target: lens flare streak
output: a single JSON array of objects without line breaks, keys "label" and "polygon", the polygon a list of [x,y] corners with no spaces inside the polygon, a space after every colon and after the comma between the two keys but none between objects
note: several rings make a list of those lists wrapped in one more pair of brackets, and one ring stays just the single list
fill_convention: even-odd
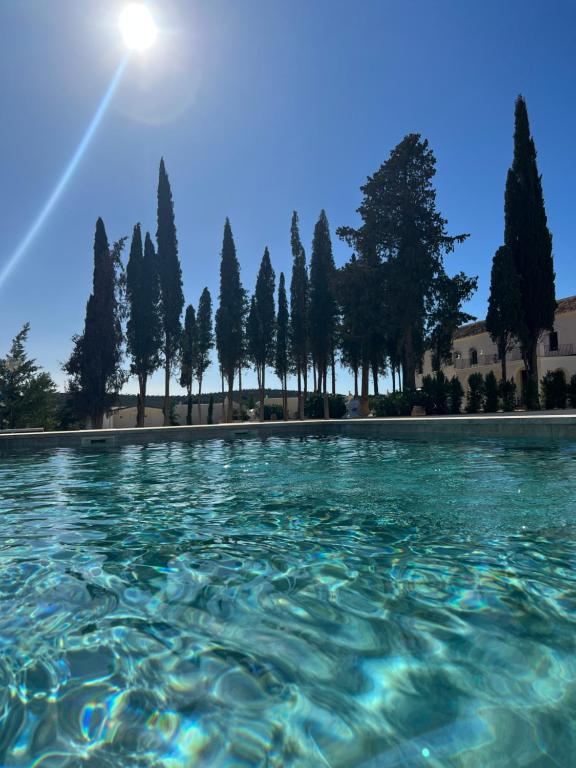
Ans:
[{"label": "lens flare streak", "polygon": [[62,195],[68,183],[71,179],[96,132],[119,85],[129,57],[125,56],[120,63],[92,119],[74,153],[55,187],[27,233],[14,252],[0,270],[0,289],[2,289],[6,281],[33,242]]}]

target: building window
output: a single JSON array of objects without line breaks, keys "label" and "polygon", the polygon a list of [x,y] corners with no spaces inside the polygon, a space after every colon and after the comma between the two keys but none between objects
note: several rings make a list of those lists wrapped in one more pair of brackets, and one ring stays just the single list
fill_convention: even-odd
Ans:
[{"label": "building window", "polygon": [[469,353],[470,361],[470,365],[473,366],[478,365],[478,353],[476,349],[472,348]]},{"label": "building window", "polygon": [[548,338],[549,342],[549,351],[553,352],[558,351],[558,335],[556,331],[554,331],[550,333]]}]

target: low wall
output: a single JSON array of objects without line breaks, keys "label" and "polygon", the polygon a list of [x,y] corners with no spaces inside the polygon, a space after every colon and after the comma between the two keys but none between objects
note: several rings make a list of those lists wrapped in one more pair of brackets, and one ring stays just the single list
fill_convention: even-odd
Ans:
[{"label": "low wall", "polygon": [[433,440],[444,439],[461,440],[503,438],[525,438],[537,441],[576,441],[576,415],[509,414],[505,415],[350,419],[324,421],[318,420],[255,423],[251,422],[217,425],[158,427],[10,434],[0,434],[0,456],[16,451],[30,452],[61,447],[95,449],[135,444],[216,439],[233,439],[253,437],[302,437],[312,435],[345,435],[353,437],[371,437],[383,439],[402,439]]}]

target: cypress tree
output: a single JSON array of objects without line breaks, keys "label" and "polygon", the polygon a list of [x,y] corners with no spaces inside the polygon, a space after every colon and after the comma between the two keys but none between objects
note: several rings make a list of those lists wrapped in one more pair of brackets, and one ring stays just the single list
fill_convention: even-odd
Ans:
[{"label": "cypress tree", "polygon": [[275,289],[275,275],[271,263],[268,248],[266,248],[259,268],[254,295],[252,299],[247,325],[248,354],[256,369],[260,394],[260,421],[264,420],[265,373],[267,365],[274,365],[275,315],[274,295]]},{"label": "cypress tree", "polygon": [[338,303],[341,311],[340,342],[342,363],[352,370],[354,378],[354,396],[358,397],[358,376],[362,360],[363,351],[366,341],[366,330],[365,319],[363,311],[365,306],[364,301],[365,288],[361,265],[353,253],[350,261],[338,270],[336,283]]},{"label": "cypress tree", "polygon": [[222,372],[222,377],[226,379],[228,387],[228,412],[226,416],[226,421],[232,421],[233,411],[233,386],[235,373],[239,368],[243,353],[243,341],[245,305],[245,293],[240,281],[240,270],[230,224],[227,217],[225,224],[221,256],[219,305],[216,315],[216,342],[219,360]]},{"label": "cypress tree", "polygon": [[535,144],[531,135],[526,104],[523,98],[519,95],[515,108],[514,154],[512,165],[507,176],[505,196],[505,223],[504,242],[510,252],[518,278],[521,316],[513,334],[519,339],[527,376],[526,403],[529,408],[537,407],[538,394],[537,343],[543,331],[553,329],[556,305],[555,290],[555,278],[552,253],[552,237],[547,225],[541,179],[537,168]]},{"label": "cypress tree", "polygon": [[361,306],[362,326],[364,336],[362,346],[362,389],[361,406],[362,414],[367,416],[369,412],[368,392],[369,380],[369,368],[373,372],[374,394],[378,396],[378,373],[385,368],[385,358],[387,338],[386,331],[390,324],[388,285],[386,279],[387,270],[381,261],[377,251],[368,240],[363,239],[359,244],[359,264],[362,276],[362,293],[356,298]]},{"label": "cypress tree", "polygon": [[118,295],[121,269],[120,255],[124,245],[124,238],[117,242],[110,249],[103,221],[100,217],[95,225],[93,289],[87,304],[83,334],[73,338],[74,349],[63,369],[69,374],[69,387],[74,396],[75,407],[80,416],[87,418],[92,428],[102,428],[105,412],[114,402],[124,382],[124,375],[120,368],[122,356],[122,332],[120,319],[121,309]]},{"label": "cypress tree", "polygon": [[180,385],[187,390],[187,424],[192,425],[192,386],[195,368],[195,362],[197,358],[198,338],[198,331],[194,307],[190,305],[186,308],[184,327],[182,334],[180,350],[180,360],[181,368]]},{"label": "cypress tree", "polygon": [[355,379],[355,395],[358,390],[358,370],[362,370],[361,395],[362,415],[368,415],[369,409],[368,396],[370,369],[374,372],[376,355],[384,355],[382,344],[385,337],[383,331],[385,320],[386,293],[384,283],[384,266],[377,259],[370,256],[366,242],[362,241],[357,243],[364,251],[358,259],[353,253],[351,260],[338,271],[337,292],[341,315],[341,342],[344,361],[354,369]]},{"label": "cypress tree", "polygon": [[214,345],[212,323],[212,302],[210,293],[207,287],[205,287],[200,298],[197,315],[197,338],[196,355],[194,363],[194,374],[198,383],[198,409],[199,423],[202,423],[200,398],[201,399],[203,376],[210,364],[210,351]]},{"label": "cypress tree", "polygon": [[126,288],[128,307],[127,338],[127,350],[131,358],[131,373],[137,376],[139,388],[137,404],[137,427],[143,427],[145,423],[145,414],[147,379],[160,365],[160,349],[162,341],[162,333],[159,303],[159,287],[157,262],[153,244],[148,231],[145,237],[145,246],[143,251],[140,225],[138,223],[134,228],[126,274]]},{"label": "cypress tree", "polygon": [[160,283],[161,309],[163,332],[163,347],[165,372],[164,417],[164,425],[170,424],[170,381],[171,373],[179,347],[181,335],[181,316],[184,304],[181,268],[178,256],[178,246],[171,189],[163,158],[160,162],[157,201],[157,247]]},{"label": "cypress tree", "polygon": [[279,279],[278,300],[278,309],[276,329],[275,371],[281,382],[283,407],[283,417],[285,421],[288,417],[287,396],[287,378],[289,370],[289,315],[284,273],[282,272]]},{"label": "cypress tree", "polygon": [[[354,300],[359,306],[347,310],[363,317],[360,327],[362,337],[359,365],[362,369],[362,394],[361,401],[363,414],[368,415],[368,393],[370,370],[373,374],[374,394],[378,396],[378,375],[385,370],[389,336],[390,320],[388,285],[386,278],[386,271],[376,248],[365,231],[339,227],[338,235],[349,242],[359,253],[356,266],[342,274],[352,279],[358,293]],[[356,261],[357,256],[353,255],[352,262]]]},{"label": "cypress tree", "polygon": [[291,228],[291,246],[293,261],[290,291],[290,353],[296,370],[298,393],[298,411],[300,420],[304,418],[304,401],[307,396],[307,379],[309,360],[309,283],[305,252],[300,239],[297,213],[293,212]]},{"label": "cypress tree", "polygon": [[242,315],[241,327],[242,331],[241,338],[241,351],[238,369],[238,396],[240,412],[240,419],[243,420],[243,403],[244,397],[243,393],[242,376],[243,369],[249,366],[246,333],[246,322],[249,306],[248,295],[245,289],[242,289],[243,294]]},{"label": "cypress tree", "polygon": [[520,286],[511,251],[505,246],[501,246],[496,252],[493,258],[491,273],[490,291],[486,321],[487,329],[492,339],[497,346],[499,357],[501,362],[502,380],[507,381],[507,372],[506,357],[514,342],[514,334],[521,324]]},{"label": "cypress tree", "polygon": [[318,389],[324,394],[324,418],[329,419],[329,404],[327,386],[327,372],[334,346],[337,308],[334,295],[335,270],[328,222],[325,211],[322,210],[314,231],[310,269],[310,347],[318,370]]},{"label": "cypress tree", "polygon": [[354,396],[357,398],[359,394],[358,379],[361,361],[361,346],[357,338],[355,338],[352,332],[352,326],[349,318],[345,318],[341,330],[341,363],[353,372],[354,386]]},{"label": "cypress tree", "polygon": [[[257,308],[255,295],[252,295],[250,302],[246,323],[246,334],[247,354],[250,360],[254,360],[260,345],[260,336],[261,332]],[[260,379],[260,368],[256,364],[257,381],[259,393],[261,392]]]}]

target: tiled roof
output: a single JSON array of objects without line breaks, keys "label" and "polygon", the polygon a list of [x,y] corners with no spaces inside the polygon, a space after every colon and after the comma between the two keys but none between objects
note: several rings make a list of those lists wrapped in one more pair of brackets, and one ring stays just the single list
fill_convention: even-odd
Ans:
[{"label": "tiled roof", "polygon": [[[477,335],[486,332],[486,325],[485,320],[481,320],[459,327],[455,332],[453,338],[456,339]],[[556,314],[561,314],[576,311],[576,295],[557,300],[557,305]]]},{"label": "tiled roof", "polygon": [[486,331],[486,323],[483,319],[460,327],[455,330],[453,338],[456,339],[471,336],[477,335]]},{"label": "tiled roof", "polygon": [[576,310],[576,295],[562,299],[558,300],[558,304],[556,312],[557,314],[571,312]]}]

